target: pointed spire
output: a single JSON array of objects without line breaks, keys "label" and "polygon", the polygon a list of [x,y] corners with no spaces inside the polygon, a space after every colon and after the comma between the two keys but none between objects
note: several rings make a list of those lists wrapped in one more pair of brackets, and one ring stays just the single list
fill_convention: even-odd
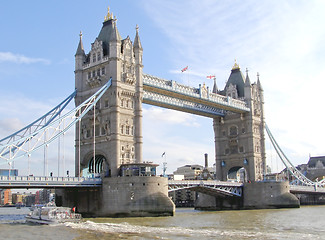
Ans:
[{"label": "pointed spire", "polygon": [[113,13],[110,13],[110,8],[108,7],[107,15],[104,17],[104,22],[108,21],[109,20],[113,19]]},{"label": "pointed spire", "polygon": [[239,65],[237,63],[236,58],[235,61],[233,68],[232,66],[232,70],[236,70],[240,69]]},{"label": "pointed spire", "polygon": [[257,75],[257,85],[262,92],[263,90],[262,85],[261,85],[259,77],[260,76],[258,72]]},{"label": "pointed spire", "polygon": [[248,68],[246,68],[246,75],[245,86],[249,86],[250,88],[251,85],[250,80],[248,74]]},{"label": "pointed spire", "polygon": [[77,50],[75,55],[85,55],[85,54],[82,41],[82,33],[80,30],[80,35],[79,33],[80,38]]},{"label": "pointed spire", "polygon": [[112,30],[110,38],[111,41],[121,41],[121,37],[118,31],[116,24],[116,19],[111,20],[113,21],[112,24]]},{"label": "pointed spire", "polygon": [[216,79],[214,76],[214,84],[212,92],[215,93],[219,92],[218,91],[217,84],[216,83]]},{"label": "pointed spire", "polygon": [[140,42],[139,34],[138,29],[139,31],[139,27],[140,26],[136,25],[136,35],[134,41],[134,48],[142,49],[141,40]]}]

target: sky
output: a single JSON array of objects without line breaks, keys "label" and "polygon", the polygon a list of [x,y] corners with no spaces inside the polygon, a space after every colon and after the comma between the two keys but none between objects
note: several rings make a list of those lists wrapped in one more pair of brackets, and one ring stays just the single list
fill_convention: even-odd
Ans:
[{"label": "sky", "polygon": [[[129,35],[133,41],[135,34],[135,28],[137,23],[143,50],[143,72],[195,87],[205,82],[212,90],[213,82],[205,77],[212,74],[216,76],[218,88],[223,89],[236,59],[243,73],[248,69],[251,82],[255,82],[258,71],[264,92],[265,108],[265,120],[279,144],[288,157],[295,165],[306,163],[310,156],[325,155],[323,136],[325,132],[323,121],[325,114],[323,110],[325,82],[325,14],[325,2],[313,0],[234,0],[230,1],[210,0],[163,0],[124,0],[98,1],[75,0],[43,1],[39,0],[27,1],[3,1],[0,10],[0,139],[25,126],[51,109],[74,91],[74,57],[79,41],[79,32],[82,31],[85,51],[89,51],[101,28],[108,5],[117,19],[117,27],[123,39]],[[143,114],[144,160],[160,164],[160,174],[162,162],[167,161],[167,173],[172,173],[178,167],[188,164],[204,164],[204,153],[208,153],[210,167],[214,162],[214,136],[211,119],[143,104]],[[74,171],[74,163],[73,130],[65,138],[65,170]],[[34,153],[30,160],[31,167],[30,174],[42,175],[42,153]],[[272,166],[273,171],[281,170],[281,165],[267,141],[267,164]],[[57,154],[52,153],[49,157],[49,170],[57,174],[58,161]],[[27,175],[28,169],[25,158],[14,163],[22,175]],[[189,66],[189,70],[183,73],[179,70]],[[6,168],[7,164],[2,164],[0,168]]]}]

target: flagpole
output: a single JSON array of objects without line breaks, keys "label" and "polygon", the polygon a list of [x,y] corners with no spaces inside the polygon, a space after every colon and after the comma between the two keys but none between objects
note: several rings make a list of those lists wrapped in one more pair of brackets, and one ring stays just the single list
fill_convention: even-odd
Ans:
[{"label": "flagpole", "polygon": [[[188,70],[188,66],[187,66],[181,70],[182,74],[183,72]],[[189,73],[187,73],[188,78],[187,76],[188,80],[188,86],[189,84]]]},{"label": "flagpole", "polygon": [[189,72],[187,72],[188,80],[188,87],[189,85]]}]

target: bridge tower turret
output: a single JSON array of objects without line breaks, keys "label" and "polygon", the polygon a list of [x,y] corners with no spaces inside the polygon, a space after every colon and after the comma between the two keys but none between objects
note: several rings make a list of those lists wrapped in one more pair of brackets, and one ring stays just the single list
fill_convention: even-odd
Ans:
[{"label": "bridge tower turret", "polygon": [[76,130],[76,176],[95,173],[113,177],[118,176],[120,164],[142,163],[142,97],[143,93],[142,74],[142,48],[137,27],[134,45],[128,36],[123,40],[116,25],[116,19],[109,11],[103,23],[102,29],[92,45],[89,53],[85,54],[82,46],[82,42],[79,44],[76,56],[76,70],[75,72],[77,95],[74,102],[78,105],[95,92],[112,78],[112,85],[102,97],[96,106],[95,113],[92,111],[83,118],[80,125],[80,131],[77,123]]},{"label": "bridge tower turret", "polygon": [[85,61],[86,56],[85,53],[82,41],[82,32],[80,32],[79,37],[80,35],[80,39],[79,42],[75,56],[75,84],[76,88],[80,89],[81,87],[81,81],[83,72],[82,71],[83,67],[82,67]]},{"label": "bridge tower turret", "polygon": [[264,124],[264,113],[263,109],[264,103],[263,90],[258,76],[257,83],[251,84],[247,70],[246,73],[246,79],[241,72],[239,66],[236,62],[231,71],[231,73],[224,89],[224,90],[217,92],[230,98],[240,99],[245,101],[250,109],[250,113],[242,114],[227,112],[225,117],[220,117],[214,118],[213,123],[215,135],[216,163],[216,177],[220,180],[230,180],[253,181],[262,180],[265,172],[265,147]]},{"label": "bridge tower turret", "polygon": [[135,76],[137,80],[136,83],[135,107],[135,159],[138,164],[141,160],[142,158],[142,148],[143,144],[142,131],[142,112],[143,90],[143,81],[142,77],[143,71],[142,72],[143,66],[142,62],[143,50],[139,35],[139,28],[137,24],[136,29],[136,36],[135,36],[133,48],[134,48],[135,64]]}]

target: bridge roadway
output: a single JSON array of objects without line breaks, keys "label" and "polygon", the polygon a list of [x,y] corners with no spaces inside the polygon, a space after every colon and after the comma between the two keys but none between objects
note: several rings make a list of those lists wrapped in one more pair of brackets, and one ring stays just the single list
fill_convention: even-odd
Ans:
[{"label": "bridge roadway", "polygon": [[[70,177],[65,177],[21,176],[8,177],[6,176],[0,176],[0,189],[35,188],[41,189],[44,188],[92,188],[101,187],[102,182],[101,178]],[[168,180],[168,192],[184,189],[189,189],[205,193],[211,195],[219,195],[241,197],[242,193],[243,183],[211,180]],[[325,188],[309,186],[290,185],[290,192],[293,193],[325,194]]]},{"label": "bridge roadway", "polygon": [[48,177],[26,176],[13,176],[15,177],[0,176],[0,189],[9,188],[15,189],[20,188],[36,188],[40,189],[47,188],[79,188],[100,187],[102,183],[100,178],[66,177]]}]

